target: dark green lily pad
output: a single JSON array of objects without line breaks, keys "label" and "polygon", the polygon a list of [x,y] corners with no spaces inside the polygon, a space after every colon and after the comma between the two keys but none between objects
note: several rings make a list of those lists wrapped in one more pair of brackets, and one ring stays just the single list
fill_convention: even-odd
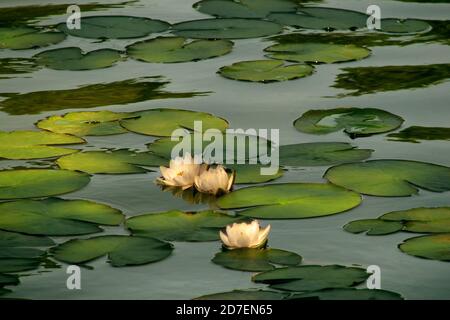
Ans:
[{"label": "dark green lily pad", "polygon": [[60,32],[46,31],[42,31],[36,28],[23,26],[24,27],[0,27],[0,49],[11,49],[15,50],[28,49],[43,47],[58,43],[65,39],[65,34]]},{"label": "dark green lily pad", "polygon": [[0,287],[0,296],[2,296],[8,293],[9,293],[13,292],[11,290]]},{"label": "dark green lily pad", "polygon": [[116,235],[109,235],[83,239],[79,239],[71,240],[50,249],[56,259],[69,264],[84,264],[93,260],[107,255],[109,263],[115,267],[119,267],[148,264],[162,260],[170,256],[173,250],[173,246],[169,243],[150,238]]},{"label": "dark green lily pad", "polygon": [[274,180],[279,178],[284,175],[284,170],[280,168],[273,174],[262,174],[261,171],[262,168],[267,168],[267,166],[256,164],[235,164],[233,165],[225,164],[226,169],[229,169],[236,172],[236,175],[234,183],[237,184],[251,184],[262,183]]},{"label": "dark green lily pad", "polygon": [[59,158],[56,162],[61,169],[86,172],[92,174],[120,174],[143,173],[151,171],[142,167],[148,166],[155,167],[166,164],[167,160],[148,152],[135,152],[123,149],[119,150],[107,151],[90,151],[77,153],[77,156],[70,155]]},{"label": "dark green lily pad", "polygon": [[378,196],[409,196],[418,193],[418,189],[420,188],[435,192],[442,192],[450,190],[450,168],[429,163],[401,160],[373,160],[360,163],[343,164],[330,168],[325,174],[325,178],[332,183],[363,194]]},{"label": "dark green lily pad", "polygon": [[63,194],[75,191],[81,189],[89,183],[90,179],[89,174],[65,170],[39,169],[20,169],[16,170],[6,170],[0,171],[0,200],[28,198],[36,198]]},{"label": "dark green lily pad", "polygon": [[267,57],[282,60],[294,62],[321,63],[331,63],[353,61],[363,59],[370,55],[371,51],[368,49],[351,44],[343,45],[345,44],[334,44],[312,43],[292,43],[288,44],[278,44],[268,47],[264,51],[268,52]]},{"label": "dark green lily pad", "polygon": [[181,62],[196,61],[213,58],[227,54],[232,50],[233,44],[231,41],[225,40],[197,40],[189,41],[188,39],[180,37],[158,37],[158,38],[146,40],[142,42],[135,43],[127,47],[127,54],[133,58],[141,61],[153,63],[176,63]]},{"label": "dark green lily pad", "polygon": [[320,142],[316,143],[304,143],[280,146],[279,150],[280,162],[281,165],[290,166],[325,166],[339,164],[349,162],[354,162],[364,160],[370,157],[373,151],[370,149],[359,149],[348,143],[338,142]]},{"label": "dark green lily pad", "polygon": [[212,260],[213,263],[217,264],[229,269],[244,271],[261,272],[275,269],[275,265],[295,266],[301,263],[302,257],[295,253],[283,250],[270,248],[258,249],[250,249],[244,248],[240,249],[228,250],[217,253]]},{"label": "dark green lily pad", "polygon": [[62,23],[57,26],[58,29],[67,34],[78,37],[96,39],[116,39],[137,38],[146,36],[152,33],[157,33],[165,31],[170,27],[169,23],[159,20],[148,19],[144,17],[126,16],[90,16],[88,17],[82,17],[80,21],[82,28],[72,30],[68,29],[66,23]]},{"label": "dark green lily pad", "polygon": [[405,253],[414,256],[427,259],[445,261],[450,261],[450,233],[441,233],[443,234],[428,235],[406,239],[403,243],[399,245],[399,249]]},{"label": "dark green lily pad", "polygon": [[361,201],[360,195],[345,189],[328,184],[310,183],[289,183],[287,184],[275,184],[243,188],[225,195],[218,199],[217,203],[220,208],[227,209],[233,209],[248,208],[242,211],[238,211],[240,215],[257,218],[270,219],[295,219],[316,217],[334,214],[349,210],[359,205]]},{"label": "dark green lily pad", "polygon": [[308,76],[312,74],[314,70],[312,66],[304,64],[297,64],[285,65],[282,61],[266,60],[255,60],[253,61],[241,61],[228,66],[225,66],[219,69],[218,73],[223,76],[230,79],[237,80],[255,82],[265,82],[263,83],[291,80]]},{"label": "dark green lily pad", "polygon": [[332,289],[327,289],[299,294],[294,295],[289,299],[302,299],[327,300],[403,300],[403,297],[398,293],[390,291],[378,289],[367,289],[345,288],[336,288]]},{"label": "dark green lily pad", "polygon": [[16,247],[10,248],[2,247],[0,251],[0,260],[3,259],[17,258],[18,259],[37,259],[41,258],[45,255],[45,251],[33,248],[26,248]]},{"label": "dark green lily pad", "polygon": [[38,268],[40,265],[42,261],[39,259],[16,258],[15,258],[4,258],[0,259],[0,273],[13,273],[33,270]]},{"label": "dark green lily pad", "polygon": [[369,276],[365,269],[354,267],[348,267],[337,265],[328,265],[324,266],[314,265],[306,265],[304,266],[284,267],[258,274],[252,277],[252,281],[270,284],[271,288],[281,290],[301,292],[335,288],[345,288],[360,284],[366,280]]},{"label": "dark green lily pad", "polygon": [[282,26],[276,23],[268,21],[255,19],[243,19],[235,18],[221,19],[206,19],[187,21],[179,23],[173,25],[173,33],[181,37],[198,39],[234,39],[257,38],[280,33],[282,30]]},{"label": "dark green lily pad", "polygon": [[71,70],[75,71],[84,70],[92,70],[110,67],[122,59],[120,52],[112,49],[102,49],[91,51],[85,54],[80,48],[74,47],[68,47],[66,48],[60,48],[41,52],[34,56],[38,64],[42,65],[48,68],[58,70]]},{"label": "dark green lily pad", "polygon": [[411,34],[429,31],[431,29],[431,25],[424,20],[410,19],[403,19],[389,18],[387,19],[381,19],[380,23],[382,32],[393,33],[407,34]]},{"label": "dark green lily pad", "polygon": [[394,233],[399,231],[403,229],[403,223],[395,221],[387,221],[379,219],[364,219],[362,220],[356,220],[349,223],[344,226],[344,230],[351,233],[359,233],[366,232],[367,235],[384,235]]},{"label": "dark green lily pad", "polygon": [[11,232],[0,230],[0,248],[9,247],[11,248],[16,247],[47,247],[55,244],[50,238],[43,236],[39,236],[27,235],[14,232]]},{"label": "dark green lily pad", "polygon": [[34,235],[47,235],[54,236],[87,234],[102,231],[97,224],[106,225],[119,225],[123,220],[123,214],[118,210],[105,205],[85,200],[65,200],[57,198],[48,198],[43,200],[23,200],[0,203],[0,229],[10,231]]},{"label": "dark green lily pad", "polygon": [[341,107],[340,108],[321,110],[311,110],[306,112],[299,118],[294,121],[294,127],[301,132],[312,134],[325,134],[342,130],[352,138],[362,137],[391,131],[401,126],[404,120],[400,117],[389,112],[383,110],[372,108]]},{"label": "dark green lily pad", "polygon": [[214,294],[206,295],[198,297],[193,300],[248,300],[250,301],[255,300],[282,300],[287,297],[287,294],[279,292],[274,291],[262,290],[234,290],[234,291],[218,293]]},{"label": "dark green lily pad", "polygon": [[129,218],[126,222],[126,227],[131,230],[132,234],[137,236],[150,237],[170,241],[191,241],[195,242],[206,241],[214,241],[219,239],[219,230],[223,228],[227,225],[243,219],[215,211],[185,212],[174,210],[165,212],[145,214]]},{"label": "dark green lily pad", "polygon": [[415,208],[406,210],[390,212],[383,215],[378,219],[390,221],[399,221],[404,223],[404,230],[411,232],[430,233],[437,233],[450,232],[450,207],[436,207],[434,208]]},{"label": "dark green lily pad", "polygon": [[0,274],[0,295],[1,293],[2,286],[6,286],[17,285],[20,283],[18,276],[14,275],[4,274]]},{"label": "dark green lily pad", "polygon": [[79,151],[80,150],[58,147],[56,145],[65,145],[86,143],[83,139],[69,135],[49,132],[25,131],[16,131],[8,132],[0,131],[0,158],[11,159],[31,159],[48,158],[71,154]]},{"label": "dark green lily pad", "polygon": [[450,140],[450,128],[446,127],[430,127],[416,126],[412,126],[402,130],[398,132],[387,135],[391,141],[397,141],[406,142],[419,143],[418,139],[419,140]]}]

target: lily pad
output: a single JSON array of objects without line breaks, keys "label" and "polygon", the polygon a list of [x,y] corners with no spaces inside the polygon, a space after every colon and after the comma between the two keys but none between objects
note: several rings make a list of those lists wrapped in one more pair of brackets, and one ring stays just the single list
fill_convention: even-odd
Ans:
[{"label": "lily pad", "polygon": [[399,294],[395,292],[385,290],[377,289],[367,289],[345,288],[335,288],[333,289],[327,289],[299,294],[294,295],[289,299],[301,299],[328,300],[403,300],[403,297]]},{"label": "lily pad", "polygon": [[87,234],[102,231],[97,224],[106,225],[119,225],[123,220],[123,214],[118,210],[110,207],[106,205],[85,200],[65,200],[57,198],[48,198],[43,200],[23,200],[0,203],[0,229],[10,231],[34,235],[47,235],[54,236]]},{"label": "lily pad", "polygon": [[243,219],[215,211],[185,212],[174,210],[165,212],[145,214],[129,218],[126,222],[126,227],[131,230],[132,234],[137,236],[150,237],[170,241],[191,241],[195,242],[206,241],[214,241],[219,239],[219,230],[223,228],[227,225]]},{"label": "lily pad", "polygon": [[117,235],[109,235],[83,239],[79,239],[71,240],[50,249],[56,259],[69,264],[84,264],[93,260],[107,255],[109,263],[115,267],[120,267],[146,264],[156,262],[164,259],[171,255],[173,248],[171,244],[156,239],[140,237]]},{"label": "lily pad", "polygon": [[424,20],[412,19],[404,19],[389,18],[385,19],[381,19],[380,23],[382,32],[392,33],[409,34],[413,34],[417,33],[424,32],[431,30],[431,25]]},{"label": "lily pad", "polygon": [[181,37],[198,39],[234,39],[257,38],[276,34],[282,31],[282,26],[276,23],[268,21],[255,19],[250,19],[230,18],[228,19],[220,18],[218,19],[206,19],[187,21],[179,23],[173,25],[173,33]]},{"label": "lily pad", "polygon": [[312,291],[335,288],[348,288],[359,284],[365,281],[369,276],[365,269],[354,267],[348,267],[337,265],[328,265],[324,266],[316,265],[307,265],[303,266],[285,267],[257,274],[251,279],[254,281],[269,284],[271,288],[281,290],[301,292]]},{"label": "lily pad", "polygon": [[119,124],[119,120],[134,116],[132,114],[123,112],[101,111],[88,111],[86,112],[72,112],[61,116],[57,115],[41,120],[36,124],[38,128],[58,133],[63,133],[78,136],[98,136],[119,134],[129,132]]},{"label": "lily pad", "polygon": [[54,241],[49,238],[44,236],[39,236],[27,235],[14,232],[11,232],[0,230],[0,248],[8,247],[12,248],[13,247],[45,247],[49,246],[54,245]]},{"label": "lily pad", "polygon": [[78,37],[96,39],[120,39],[144,37],[152,33],[157,33],[165,31],[170,27],[169,23],[159,20],[155,20],[142,17],[128,16],[91,16],[87,17],[83,17],[80,21],[82,28],[72,30],[68,29],[66,23],[62,23],[57,26],[57,28],[67,34]]},{"label": "lily pad", "polygon": [[0,274],[0,295],[1,293],[2,286],[5,286],[18,285],[20,281],[19,280],[18,276],[14,275],[2,274]]},{"label": "lily pad", "polygon": [[21,58],[0,58],[0,75],[10,75],[31,73],[32,72],[39,69],[39,67],[33,59]]},{"label": "lily pad", "polygon": [[362,220],[356,220],[349,223],[344,226],[344,230],[351,233],[359,233],[366,232],[367,235],[384,235],[394,233],[399,231],[403,229],[403,223],[395,221],[387,221],[379,219],[364,219]]},{"label": "lily pad", "polygon": [[77,157],[75,154],[59,158],[56,162],[61,169],[86,172],[92,174],[120,174],[143,173],[151,171],[142,167],[149,166],[154,167],[166,164],[167,160],[148,152],[141,152],[139,153],[123,149],[118,150],[108,151],[90,151],[77,153]]},{"label": "lily pad", "polygon": [[285,65],[283,61],[265,60],[255,60],[253,61],[241,61],[228,66],[225,66],[219,69],[218,73],[223,76],[230,79],[237,80],[255,82],[265,82],[263,83],[291,80],[308,76],[312,74],[314,70],[312,66],[304,64],[297,64]]},{"label": "lily pad", "polygon": [[441,233],[443,234],[428,235],[406,239],[403,243],[399,245],[399,249],[405,253],[414,256],[427,259],[445,261],[450,261],[450,233]]},{"label": "lily pad", "polygon": [[370,55],[371,51],[368,49],[351,44],[344,45],[342,44],[305,43],[292,43],[288,44],[278,44],[268,47],[264,51],[269,52],[266,57],[294,62],[323,63],[331,63],[353,61],[363,59]]},{"label": "lily pad", "polygon": [[177,129],[183,129],[194,130],[194,121],[202,121],[202,131],[212,128],[218,129],[223,132],[228,126],[228,122],[225,120],[208,113],[177,109],[167,109],[161,108],[159,109],[154,109],[137,112],[134,113],[135,118],[121,120],[120,123],[126,129],[133,132],[146,135],[159,136],[164,136],[168,137],[172,136],[173,131]]},{"label": "lily pad", "polygon": [[0,171],[0,199],[4,200],[26,198],[36,198],[63,194],[75,191],[81,189],[89,183],[90,179],[89,174],[65,170],[39,169],[19,169],[17,170],[6,170]]},{"label": "lily pad", "polygon": [[234,290],[234,291],[218,293],[214,294],[206,295],[199,297],[195,298],[195,300],[251,300],[249,301],[256,300],[282,300],[287,297],[287,294],[279,292],[274,291],[262,290]]},{"label": "lily pad", "polygon": [[317,143],[304,143],[280,146],[279,151],[281,165],[290,166],[325,166],[339,164],[349,162],[354,162],[364,160],[370,157],[373,151],[370,149],[359,149],[348,143],[338,142],[319,142]]},{"label": "lily pad", "polygon": [[4,259],[0,259],[0,273],[13,273],[33,270],[38,268],[40,265],[42,261],[40,259],[12,258],[2,258]]},{"label": "lily pad", "polygon": [[330,168],[325,174],[325,178],[334,184],[364,194],[376,196],[409,196],[418,193],[418,189],[420,188],[435,192],[442,192],[450,190],[450,168],[429,163],[401,160],[373,160],[360,163],[343,164]]},{"label": "lily pad", "polygon": [[416,126],[412,126],[402,130],[398,132],[387,135],[390,139],[389,140],[393,141],[397,141],[417,143],[420,142],[417,140],[450,140],[450,128],[446,127],[430,127]]},{"label": "lily pad", "polygon": [[311,110],[306,112],[299,118],[294,121],[294,127],[301,132],[312,134],[325,134],[342,130],[352,138],[361,137],[388,132],[400,127],[404,120],[400,117],[389,112],[383,110],[372,108],[341,107],[340,108],[321,110]]},{"label": "lily pad", "polygon": [[273,174],[262,174],[261,169],[268,166],[256,164],[236,164],[232,165],[227,164],[223,165],[228,169],[235,171],[236,175],[234,183],[237,184],[251,184],[262,183],[274,180],[279,178],[284,175],[284,170],[280,168]]},{"label": "lily pad", "polygon": [[249,249],[245,248],[241,249],[228,250],[217,253],[212,260],[213,263],[217,264],[229,269],[244,271],[261,272],[275,269],[275,265],[295,266],[301,263],[302,257],[295,253],[283,250],[270,248],[260,249]]},{"label": "lily pad", "polygon": [[359,205],[361,201],[360,195],[354,192],[328,184],[312,183],[288,183],[286,184],[275,184],[243,188],[223,196],[218,199],[217,203],[220,208],[227,209],[233,209],[248,208],[242,211],[238,211],[240,215],[257,218],[268,219],[295,219],[316,217],[334,214],[349,210]]},{"label": "lily pad", "polygon": [[79,151],[80,150],[58,147],[55,145],[81,144],[87,142],[80,138],[69,135],[49,132],[25,131],[16,131],[8,132],[0,131],[0,158],[11,159],[31,159],[48,158],[71,154]]},{"label": "lily pad", "polygon": [[66,48],[60,48],[41,52],[34,56],[38,64],[42,65],[48,68],[58,70],[71,70],[75,71],[100,69],[110,67],[122,59],[121,58],[120,52],[112,49],[102,49],[91,51],[85,54],[79,47],[68,47]]},{"label": "lily pad", "polygon": [[227,54],[232,50],[233,44],[231,41],[225,40],[197,40],[189,41],[188,39],[180,37],[159,37],[154,39],[150,39],[142,42],[135,43],[127,47],[127,54],[133,58],[141,61],[153,63],[174,63],[181,62],[196,61],[213,58]]},{"label": "lily pad", "polygon": [[390,221],[398,221],[404,223],[404,230],[409,232],[432,233],[437,233],[450,232],[450,207],[436,207],[434,208],[416,208],[400,211],[396,211],[384,214],[379,219]]},{"label": "lily pad", "polygon": [[39,29],[31,27],[0,27],[0,49],[14,49],[12,50],[30,49],[48,46],[53,44],[57,44],[65,39],[65,34],[60,32],[46,31],[42,31]]}]

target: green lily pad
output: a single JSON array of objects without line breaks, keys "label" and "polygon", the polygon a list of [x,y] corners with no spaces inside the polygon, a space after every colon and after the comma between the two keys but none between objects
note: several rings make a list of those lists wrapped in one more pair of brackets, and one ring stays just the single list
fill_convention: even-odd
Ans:
[{"label": "green lily pad", "polygon": [[223,165],[228,169],[235,171],[236,175],[234,183],[237,184],[251,184],[262,183],[274,180],[279,178],[284,175],[284,170],[280,168],[273,174],[262,174],[261,169],[268,166],[256,164],[234,164],[232,165],[228,164]]},{"label": "green lily pad", "polygon": [[373,160],[360,163],[343,164],[330,168],[325,174],[325,178],[334,184],[364,194],[376,196],[409,196],[418,193],[418,189],[420,188],[435,192],[442,192],[450,190],[450,168],[429,163],[401,160]]},{"label": "green lily pad", "polygon": [[428,235],[406,239],[403,243],[399,245],[399,249],[405,253],[414,256],[427,259],[445,261],[450,261],[450,233],[441,233],[443,234]]},{"label": "green lily pad", "polygon": [[0,259],[0,273],[13,273],[33,270],[38,268],[40,265],[42,261],[39,259],[16,258],[15,258],[4,258]]},{"label": "green lily pad", "polygon": [[4,75],[4,74],[8,75],[23,74],[30,73],[39,69],[39,67],[33,59],[21,58],[0,58],[0,75]]},{"label": "green lily pad", "polygon": [[58,70],[71,70],[75,71],[84,70],[92,70],[110,67],[122,59],[121,58],[120,52],[112,49],[102,49],[91,51],[85,54],[79,47],[69,47],[65,48],[60,48],[41,52],[34,56],[38,64],[42,65],[48,68]]},{"label": "green lily pad", "polygon": [[20,169],[16,170],[6,170],[0,171],[0,200],[27,198],[36,198],[63,194],[75,191],[81,189],[89,183],[90,179],[89,174],[65,170],[39,169]]},{"label": "green lily pad", "polygon": [[275,265],[295,266],[301,263],[302,257],[295,253],[283,250],[270,248],[258,249],[250,249],[244,248],[240,249],[228,250],[217,253],[212,260],[213,263],[217,264],[229,269],[244,271],[261,272],[275,269]]},{"label": "green lily pad", "polygon": [[384,235],[394,233],[399,231],[403,229],[403,223],[395,221],[387,221],[379,219],[364,219],[362,220],[356,220],[349,223],[344,226],[344,230],[351,233],[359,233],[366,232],[367,235]]},{"label": "green lily pad", "polygon": [[123,214],[118,210],[110,207],[106,205],[84,200],[65,200],[57,198],[48,198],[43,200],[23,200],[0,203],[0,229],[10,231],[34,235],[47,235],[54,236],[87,234],[102,231],[97,224],[106,225],[119,225],[123,220]]},{"label": "green lily pad", "polygon": [[336,288],[332,289],[325,289],[323,290],[298,294],[293,295],[290,299],[302,299],[327,300],[403,300],[403,297],[399,294],[395,292],[385,290],[377,289],[367,289],[345,288]]},{"label": "green lily pad", "polygon": [[153,63],[172,63],[194,61],[209,59],[227,54],[232,51],[233,44],[231,41],[225,40],[197,40],[189,41],[188,39],[180,37],[158,37],[158,38],[146,40],[142,42],[135,43],[127,47],[127,54],[133,58],[141,61]]},{"label": "green lily pad", "polygon": [[255,82],[265,82],[263,83],[271,82],[291,80],[308,76],[312,74],[314,70],[312,66],[304,64],[297,64],[285,65],[283,61],[265,60],[256,60],[254,61],[241,61],[228,66],[225,66],[219,69],[218,73],[223,76],[230,79],[237,80]]},{"label": "green lily pad", "polygon": [[45,255],[45,251],[33,248],[16,248],[18,247],[8,248],[2,247],[0,253],[0,260],[5,258],[7,259],[11,258],[26,259],[36,259],[41,258]]},{"label": "green lily pad", "polygon": [[120,39],[144,37],[152,33],[158,33],[166,30],[171,26],[167,22],[140,17],[130,16],[91,16],[81,18],[80,22],[83,28],[72,30],[68,29],[66,23],[62,23],[57,26],[58,29],[67,34],[77,37],[96,39]]},{"label": "green lily pad", "polygon": [[6,286],[17,285],[20,283],[18,276],[14,275],[2,274],[0,274],[0,295],[1,293],[2,286]]},{"label": "green lily pad", "polygon": [[305,43],[291,43],[289,44],[278,44],[268,47],[263,51],[270,52],[266,56],[270,58],[295,62],[322,63],[331,63],[353,61],[363,59],[370,55],[371,51],[368,49],[351,44],[344,45],[342,44]]},{"label": "green lily pad", "polygon": [[340,108],[321,110],[311,110],[306,112],[299,118],[294,121],[294,127],[299,131],[311,134],[325,134],[342,130],[352,138],[362,137],[391,131],[401,126],[404,120],[400,117],[389,112],[383,110],[372,108],[341,107]]},{"label": "green lily pad", "polygon": [[172,136],[173,131],[177,129],[183,129],[194,130],[194,121],[201,121],[203,131],[213,128],[223,131],[228,127],[228,122],[225,120],[208,113],[177,109],[167,109],[161,108],[159,109],[154,109],[137,112],[134,113],[135,118],[121,120],[120,123],[123,127],[130,131],[141,134],[164,137],[163,136],[169,137]]},{"label": "green lily pad", "polygon": [[126,222],[126,227],[131,230],[132,234],[137,236],[150,237],[170,241],[191,241],[195,242],[206,241],[214,241],[219,239],[219,231],[227,225],[243,219],[215,211],[185,212],[175,210],[165,212],[145,214],[129,218]]},{"label": "green lily pad", "polygon": [[4,295],[8,293],[9,293],[13,292],[11,290],[0,287],[0,296]]},{"label": "green lily pad", "polygon": [[39,236],[27,235],[14,232],[11,232],[0,230],[0,246],[1,250],[6,247],[11,247],[9,248],[18,247],[47,247],[55,244],[50,238],[43,236]]},{"label": "green lily pad", "polygon": [[359,149],[348,143],[338,142],[320,142],[316,143],[304,143],[280,146],[279,150],[280,162],[281,165],[290,166],[325,166],[339,164],[349,162],[354,162],[364,160],[370,157],[373,151],[370,149]]},{"label": "green lily pad", "polygon": [[39,121],[36,124],[38,128],[52,132],[69,134],[77,136],[98,136],[119,134],[129,132],[119,124],[119,120],[134,116],[132,114],[123,112],[101,111],[88,111],[86,112],[72,112],[61,116],[55,115]]},{"label": "green lily pad", "polygon": [[425,32],[431,30],[431,25],[424,20],[410,19],[404,19],[388,18],[386,19],[381,19],[380,23],[381,25],[381,29],[380,31],[389,33],[412,34],[416,33]]},{"label": "green lily pad", "polygon": [[171,255],[173,248],[171,244],[156,239],[140,237],[116,235],[109,235],[83,239],[79,239],[71,240],[50,249],[56,259],[69,264],[83,264],[106,255],[108,256],[108,262],[115,267],[120,267],[146,264],[156,262],[164,259]]},{"label": "green lily pad", "polygon": [[272,12],[295,12],[298,6],[294,1],[284,0],[203,0],[194,4],[193,7],[200,12],[214,16],[224,18],[264,18]]},{"label": "green lily pad", "polygon": [[179,23],[173,25],[173,33],[181,37],[198,39],[234,39],[257,38],[276,34],[282,31],[282,26],[276,23],[268,21],[255,19],[246,19],[232,18],[226,19],[220,18],[218,19],[206,19],[187,21]]},{"label": "green lily pad", "polygon": [[417,140],[450,140],[450,128],[444,127],[430,127],[416,126],[412,126],[395,133],[388,134],[387,137],[389,137],[391,141],[397,141],[417,143],[420,142]]},{"label": "green lily pad", "polygon": [[271,288],[281,290],[301,292],[335,288],[345,288],[360,284],[366,280],[369,276],[365,269],[354,267],[348,267],[337,265],[328,265],[324,266],[316,265],[307,265],[303,266],[285,267],[257,274],[251,279],[255,282],[269,283]]},{"label": "green lily pad", "polygon": [[450,207],[436,207],[434,208],[415,208],[406,210],[390,212],[383,215],[378,219],[390,221],[399,221],[404,223],[404,230],[411,232],[430,233],[437,233],[450,232]]},{"label": "green lily pad", "polygon": [[206,295],[199,297],[195,298],[195,300],[251,300],[249,301],[256,300],[282,300],[287,297],[287,294],[279,292],[274,291],[262,290],[234,290],[234,291],[218,293],[214,294]]},{"label": "green lily pad", "polygon": [[60,32],[42,31],[39,29],[31,27],[0,27],[0,49],[11,49],[16,50],[37,48],[59,43],[65,39],[65,34]]},{"label": "green lily pad", "polygon": [[77,156],[70,155],[59,158],[56,162],[61,169],[86,172],[92,174],[120,174],[143,173],[151,171],[142,167],[148,166],[155,167],[166,164],[167,160],[148,152],[133,152],[128,150],[120,149],[121,150],[107,151],[90,151],[77,153]]},{"label": "green lily pad", "polygon": [[354,192],[328,184],[310,183],[289,183],[287,184],[275,184],[243,188],[225,195],[218,199],[217,203],[220,208],[227,209],[233,209],[248,208],[239,212],[240,215],[257,218],[270,219],[292,219],[307,218],[323,216],[334,214],[349,210],[359,205],[361,201],[360,195]]}]

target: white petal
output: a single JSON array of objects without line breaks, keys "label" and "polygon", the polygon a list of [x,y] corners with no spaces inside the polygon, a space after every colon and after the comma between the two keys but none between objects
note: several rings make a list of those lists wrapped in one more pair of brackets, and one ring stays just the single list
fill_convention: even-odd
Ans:
[{"label": "white petal", "polygon": [[231,243],[230,243],[228,238],[227,235],[226,235],[221,231],[219,231],[220,238],[225,246],[230,248],[232,247]]}]

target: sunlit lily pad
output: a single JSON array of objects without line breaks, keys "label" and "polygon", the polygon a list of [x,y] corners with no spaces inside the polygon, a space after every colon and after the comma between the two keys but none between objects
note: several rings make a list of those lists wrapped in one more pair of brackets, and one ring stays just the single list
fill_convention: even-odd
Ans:
[{"label": "sunlit lily pad", "polygon": [[289,299],[328,300],[403,300],[403,297],[399,294],[395,292],[385,290],[377,289],[367,289],[345,288],[336,288],[332,289],[327,289],[299,294],[294,295]]},{"label": "sunlit lily pad", "polygon": [[91,70],[105,68],[112,66],[122,58],[118,51],[111,49],[101,49],[84,53],[80,48],[74,47],[67,47],[40,52],[40,53],[34,56],[38,64],[42,65],[48,68],[58,70]]},{"label": "sunlit lily pad", "polygon": [[120,267],[136,265],[141,265],[159,261],[164,259],[171,255],[173,248],[171,244],[156,239],[140,237],[116,235],[108,235],[84,239],[80,239],[70,240],[51,249],[51,251],[56,259],[71,264],[84,264],[93,260],[107,255],[109,263],[115,267]]},{"label": "sunlit lily pad", "polygon": [[232,18],[228,19],[207,19],[195,20],[178,23],[173,25],[173,31],[176,35],[187,38],[214,39],[233,39],[256,38],[276,34],[282,32],[282,26],[276,23],[268,21],[255,19],[247,19]]},{"label": "sunlit lily pad", "polygon": [[65,34],[60,32],[42,31],[36,28],[30,27],[0,27],[0,49],[12,49],[16,50],[25,49],[29,49],[43,47],[61,42],[66,38]]},{"label": "sunlit lily pad", "polygon": [[349,162],[354,162],[364,160],[370,157],[373,151],[370,149],[359,149],[348,143],[340,142],[319,142],[317,143],[304,143],[280,146],[279,151],[281,165],[290,166],[323,166],[332,165]]},{"label": "sunlit lily pad", "polygon": [[380,23],[382,32],[392,33],[409,34],[424,32],[431,29],[431,26],[426,21],[414,19],[404,19],[389,18],[385,19],[381,19]]},{"label": "sunlit lily pad", "polygon": [[419,188],[435,192],[442,192],[450,190],[450,168],[429,163],[401,160],[373,160],[360,163],[356,163],[344,164],[333,167],[326,172],[325,177],[332,183],[363,194],[378,196],[409,196],[418,193]]},{"label": "sunlit lily pad", "polygon": [[214,294],[206,295],[199,297],[195,298],[195,300],[247,300],[251,301],[254,300],[282,300],[287,297],[287,294],[280,292],[264,290],[234,290],[234,291],[218,293]]},{"label": "sunlit lily pad", "polygon": [[270,248],[260,249],[249,249],[245,248],[241,249],[228,250],[217,253],[212,260],[213,263],[217,264],[229,269],[245,271],[251,271],[255,272],[266,271],[275,269],[275,265],[295,266],[301,263],[302,257],[295,253],[283,250]]},{"label": "sunlit lily pad", "polygon": [[378,218],[387,221],[396,221],[403,222],[405,231],[425,233],[437,233],[450,232],[450,207],[437,207],[433,208],[415,208],[406,210],[390,212]]},{"label": "sunlit lily pad", "polygon": [[119,225],[123,220],[123,216],[119,210],[110,207],[106,205],[84,200],[65,200],[57,198],[49,198],[42,200],[23,200],[0,203],[0,229],[10,231],[34,235],[48,235],[52,236],[67,235],[74,235],[94,233],[103,230],[97,225]]},{"label": "sunlit lily pad", "polygon": [[324,266],[314,265],[307,265],[303,266],[284,267],[254,275],[252,281],[270,284],[270,287],[275,289],[301,292],[335,288],[345,288],[360,284],[366,280],[369,276],[365,269],[354,267],[348,267],[337,265],[328,265]]},{"label": "sunlit lily pad", "polygon": [[35,198],[63,194],[75,191],[81,189],[89,183],[90,179],[89,174],[65,170],[39,169],[20,169],[16,170],[6,170],[0,171],[0,200],[27,198]]},{"label": "sunlit lily pad", "polygon": [[158,33],[166,30],[171,26],[167,22],[145,18],[146,17],[124,16],[91,16],[87,17],[82,17],[80,21],[82,28],[72,30],[68,29],[66,23],[62,23],[57,26],[59,30],[70,35],[83,38],[102,39],[113,39],[136,38],[143,37],[153,33]]},{"label": "sunlit lily pad", "polygon": [[293,43],[289,44],[276,44],[265,49],[268,57],[276,59],[294,62],[323,63],[331,63],[351,61],[363,59],[370,55],[370,50],[363,47],[356,46],[352,44],[343,45],[341,44],[306,43],[305,43]]},{"label": "sunlit lily pad", "polygon": [[126,222],[126,227],[131,230],[133,235],[148,237],[171,241],[213,241],[219,239],[219,230],[223,228],[227,225],[242,219],[224,213],[213,211],[185,212],[174,210],[160,213],[153,213],[136,216],[129,218]]},{"label": "sunlit lily pad", "polygon": [[353,138],[388,132],[400,127],[404,120],[399,116],[383,110],[372,108],[364,108],[342,107],[340,108],[321,110],[310,110],[305,113],[299,118],[294,121],[294,127],[301,132],[313,134],[325,134],[342,130]]},{"label": "sunlit lily pad", "polygon": [[142,42],[135,43],[127,47],[127,54],[133,58],[141,61],[155,63],[170,63],[194,61],[202,60],[221,56],[231,52],[233,45],[232,41],[224,40],[197,40],[189,41],[188,39],[180,37],[159,37],[154,39],[150,39]]},{"label": "sunlit lily pad", "polygon": [[430,127],[416,126],[412,126],[402,130],[398,132],[387,135],[390,139],[388,140],[397,141],[417,143],[420,142],[417,140],[450,140],[450,128],[446,127]]},{"label": "sunlit lily pad", "polygon": [[353,221],[349,223],[344,226],[344,230],[345,230],[351,233],[359,233],[366,232],[367,235],[384,235],[394,233],[399,231],[403,229],[403,223],[396,221],[387,221],[379,219],[365,219]]},{"label": "sunlit lily pad", "polygon": [[255,82],[273,82],[291,80],[308,76],[312,74],[314,70],[312,66],[304,64],[295,64],[285,65],[283,61],[265,60],[256,60],[254,61],[245,61],[234,63],[231,65],[220,68],[218,73],[223,76],[230,79],[237,80]]},{"label": "sunlit lily pad", "polygon": [[250,187],[237,190],[218,199],[217,205],[224,209],[233,209],[248,208],[242,211],[238,211],[240,215],[258,218],[269,219],[291,219],[307,218],[323,216],[334,214],[349,210],[359,205],[361,201],[360,195],[354,192],[328,184],[310,183],[290,183],[286,184],[274,184],[263,186]]},{"label": "sunlit lily pad", "polygon": [[399,249],[405,253],[414,256],[422,258],[435,260],[446,261],[450,261],[450,233],[443,233],[441,234],[429,235],[411,238],[406,240],[401,244],[399,245]]},{"label": "sunlit lily pad", "polygon": [[49,132],[25,131],[16,131],[8,132],[0,131],[0,158],[11,159],[29,159],[48,158],[70,154],[80,151],[79,150],[59,147],[56,145],[65,145],[86,143],[83,139],[69,135]]}]

